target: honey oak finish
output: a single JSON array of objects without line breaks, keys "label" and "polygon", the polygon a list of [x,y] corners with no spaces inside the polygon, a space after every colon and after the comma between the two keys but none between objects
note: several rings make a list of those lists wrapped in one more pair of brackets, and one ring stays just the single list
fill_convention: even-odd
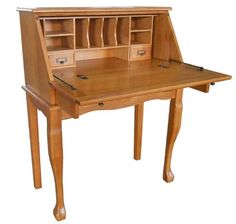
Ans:
[{"label": "honey oak finish", "polygon": [[141,158],[141,153],[142,137],[142,133],[143,117],[143,113],[144,103],[140,103],[140,104],[135,105],[135,116],[134,125],[135,123],[134,132],[134,159],[136,160],[140,160]]},{"label": "honey oak finish", "polygon": [[40,153],[39,150],[39,140],[38,125],[38,121],[37,108],[32,101],[31,96],[27,94],[26,96],[27,98],[27,103],[28,115],[28,120],[30,139],[31,148],[32,164],[33,172],[34,186],[37,190],[38,189],[42,187],[41,176]]},{"label": "honey oak finish", "polygon": [[63,159],[62,136],[62,130],[61,126],[62,118],[62,112],[59,106],[51,106],[45,102],[41,100],[38,96],[24,87],[25,92],[26,91],[28,111],[29,127],[30,133],[31,147],[32,161],[33,169],[34,185],[37,190],[42,187],[41,179],[40,158],[39,148],[38,133],[38,129],[37,110],[42,111],[47,118],[47,124],[48,146],[48,152],[51,165],[53,172],[55,182],[56,196],[56,204],[53,213],[55,217],[58,221],[65,219],[66,213],[64,204],[63,189]]},{"label": "honey oak finish", "polygon": [[54,215],[57,220],[61,220],[65,219],[66,215],[65,206],[64,207],[63,186],[62,174],[63,170],[63,159],[62,138],[62,131],[61,126],[62,118],[61,111],[59,107],[55,106],[56,107],[50,107],[48,112],[47,123],[48,145],[49,156],[53,172],[55,182],[56,194],[56,205],[53,211]]},{"label": "honey oak finish", "polygon": [[173,181],[174,177],[171,168],[171,161],[174,144],[181,125],[183,89],[189,87],[202,92],[209,92],[211,83],[228,80],[231,76],[211,71],[201,67],[184,63],[171,21],[169,14],[171,8],[167,7],[91,8],[85,7],[75,8],[39,8],[29,9],[19,8],[25,76],[25,89],[27,100],[28,120],[31,148],[34,187],[37,189],[42,187],[40,162],[40,154],[37,111],[41,110],[47,119],[48,152],[55,182],[56,202],[53,212],[55,217],[58,221],[66,219],[63,190],[63,156],[62,133],[62,120],[76,118],[88,112],[99,110],[109,110],[134,106],[134,160],[141,160],[142,130],[143,124],[144,102],[155,99],[164,100],[170,100],[170,106],[163,175],[163,179],[167,182]]},{"label": "honey oak finish", "polygon": [[176,91],[176,95],[174,99],[171,99],[170,104],[169,119],[168,124],[168,128],[166,145],[166,149],[164,166],[163,175],[163,179],[168,183],[173,181],[174,180],[174,176],[171,170],[171,162],[172,152],[174,145],[176,139],[181,125],[182,107],[182,103],[183,89],[179,89]]}]

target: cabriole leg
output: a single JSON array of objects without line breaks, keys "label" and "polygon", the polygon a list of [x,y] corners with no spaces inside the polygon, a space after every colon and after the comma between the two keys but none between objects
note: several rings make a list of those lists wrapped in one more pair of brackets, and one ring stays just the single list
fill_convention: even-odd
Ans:
[{"label": "cabriole leg", "polygon": [[170,104],[169,117],[168,128],[166,146],[165,158],[163,174],[163,179],[167,182],[172,182],[174,178],[174,176],[171,170],[171,160],[173,147],[179,131],[181,125],[182,107],[182,101],[183,89],[180,89],[176,90],[176,95],[174,99],[171,99]]},{"label": "cabriole leg", "polygon": [[55,217],[58,221],[65,219],[66,215],[66,213],[64,205],[63,190],[63,158],[62,137],[62,132],[61,125],[62,121],[61,116],[61,110],[57,107],[51,107],[48,114],[47,119],[48,131],[47,129],[48,135],[48,144],[49,156],[53,172],[55,182],[56,196],[56,205],[53,212]]}]

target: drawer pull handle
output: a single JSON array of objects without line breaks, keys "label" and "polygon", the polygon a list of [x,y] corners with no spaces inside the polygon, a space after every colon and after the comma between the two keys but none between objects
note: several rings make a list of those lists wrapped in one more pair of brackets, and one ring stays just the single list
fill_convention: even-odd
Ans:
[{"label": "drawer pull handle", "polygon": [[146,51],[144,50],[138,50],[137,53],[137,55],[142,56],[146,54]]},{"label": "drawer pull handle", "polygon": [[59,64],[65,64],[67,62],[67,58],[65,57],[63,58],[56,58],[56,63]]},{"label": "drawer pull handle", "polygon": [[100,107],[104,106],[104,103],[103,102],[99,102],[98,105],[98,106],[102,106]]}]

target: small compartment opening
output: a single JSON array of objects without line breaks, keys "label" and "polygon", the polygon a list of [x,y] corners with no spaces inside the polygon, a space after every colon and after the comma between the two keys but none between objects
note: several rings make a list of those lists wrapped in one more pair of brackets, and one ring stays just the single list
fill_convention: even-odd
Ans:
[{"label": "small compartment opening", "polygon": [[90,46],[91,48],[96,47],[103,47],[103,18],[90,18],[89,29],[89,38]]},{"label": "small compartment opening", "polygon": [[120,45],[128,45],[129,43],[129,17],[122,17],[118,18],[116,31],[117,37],[117,43],[118,47]]},{"label": "small compartment opening", "polygon": [[73,35],[74,33],[73,19],[45,19],[44,27],[45,33],[46,36],[61,35]]},{"label": "small compartment opening", "polygon": [[89,48],[89,39],[88,35],[89,23],[89,19],[87,18],[83,19],[76,19],[75,23],[76,31],[76,48],[78,49],[85,48]]},{"label": "small compartment opening", "polygon": [[131,20],[131,30],[141,30],[152,29],[152,16],[146,16],[144,17],[132,17]]},{"label": "small compartment opening", "polygon": [[74,48],[73,37],[71,36],[61,36],[59,37],[48,37],[46,38],[46,42],[47,50],[50,51],[56,51],[73,50]]},{"label": "small compartment opening", "polygon": [[117,17],[113,17],[111,18],[104,18],[103,33],[104,46],[117,46],[117,38],[116,33],[117,21]]},{"label": "small compartment opening", "polygon": [[151,32],[147,31],[149,32],[135,32],[131,33],[131,45],[138,44],[151,44]]}]

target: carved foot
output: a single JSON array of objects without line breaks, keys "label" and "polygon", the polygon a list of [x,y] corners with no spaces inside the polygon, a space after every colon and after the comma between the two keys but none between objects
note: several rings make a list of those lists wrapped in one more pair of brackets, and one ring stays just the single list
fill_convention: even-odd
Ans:
[{"label": "carved foot", "polygon": [[164,170],[163,174],[163,178],[165,182],[169,183],[173,181],[174,179],[174,173],[173,175],[172,171],[169,171],[165,172]]},{"label": "carved foot", "polygon": [[64,207],[61,207],[61,208],[56,205],[53,211],[53,213],[57,221],[60,221],[65,219],[66,217],[66,211]]},{"label": "carved foot", "polygon": [[168,183],[172,182],[174,180],[174,176],[171,170],[171,162],[173,147],[179,131],[181,125],[182,107],[182,101],[183,89],[177,89],[176,91],[176,95],[174,99],[171,99],[170,104],[169,118],[168,127],[167,137],[166,146],[165,160],[164,164],[163,175],[163,179]]}]

